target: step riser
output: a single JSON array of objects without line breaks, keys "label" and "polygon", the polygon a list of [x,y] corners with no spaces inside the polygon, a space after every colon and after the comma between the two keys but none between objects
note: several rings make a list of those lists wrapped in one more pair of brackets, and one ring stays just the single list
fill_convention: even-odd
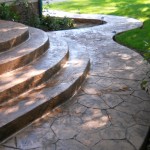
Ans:
[{"label": "step riser", "polygon": [[50,100],[43,103],[39,106],[31,110],[31,111],[11,122],[6,125],[2,126],[0,129],[0,142],[4,141],[5,140],[32,122],[43,115],[45,113],[51,110],[64,102],[68,99],[72,97],[76,91],[76,89],[77,91],[85,79],[90,67],[90,61],[88,61],[86,68],[84,70],[83,74],[78,77],[71,85],[58,94],[57,92],[55,96],[51,99]]},{"label": "step riser", "polygon": [[1,34],[0,39],[0,53],[3,52],[4,52],[8,50],[13,47],[18,45],[25,41],[29,36],[29,27],[27,27],[27,26],[20,23],[15,22],[11,21],[0,20],[0,36]]},{"label": "step riser", "polygon": [[20,84],[17,84],[17,85],[10,88],[0,93],[0,104],[4,102],[7,102],[8,100],[18,96],[20,94],[30,89],[31,88],[33,88],[43,83],[44,82],[45,82],[49,79],[56,73],[61,69],[68,59],[69,57],[69,50],[64,57],[56,64],[45,72],[44,72],[41,74],[33,77]]},{"label": "step riser", "polygon": [[16,69],[24,66],[30,63],[34,60],[41,56],[44,52],[46,52],[49,47],[49,41],[48,39],[45,43],[35,50],[28,54],[22,57],[19,57],[18,59],[5,63],[1,64],[0,67],[0,74],[2,74]]},{"label": "step riser", "polygon": [[9,49],[20,44],[25,41],[29,38],[29,31],[26,31],[26,32],[22,34],[22,35],[15,38],[9,41],[4,42],[0,43],[0,53],[3,52],[8,51],[6,50],[11,50]]}]

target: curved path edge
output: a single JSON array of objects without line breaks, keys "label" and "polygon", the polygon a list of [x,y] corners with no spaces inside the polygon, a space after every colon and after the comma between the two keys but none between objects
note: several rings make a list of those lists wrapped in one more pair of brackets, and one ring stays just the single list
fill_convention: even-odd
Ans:
[{"label": "curved path edge", "polygon": [[150,123],[150,95],[141,89],[140,85],[142,80],[148,78],[147,72],[150,70],[150,64],[144,61],[143,57],[134,51],[117,43],[113,40],[113,36],[118,33],[132,29],[137,28],[142,26],[142,23],[136,19],[116,16],[104,15],[89,15],[83,14],[83,15],[58,12],[52,11],[51,15],[60,17],[65,16],[72,18],[97,19],[102,19],[107,22],[106,24],[88,28],[59,31],[50,32],[48,33],[49,37],[59,37],[65,39],[69,44],[72,40],[84,46],[89,54],[91,62],[91,69],[87,80],[81,88],[79,92],[76,96],[66,103],[57,108],[45,116],[35,122],[30,126],[3,145],[5,147],[21,149],[23,148],[28,149],[35,149],[40,150],[44,149],[59,150],[100,150],[98,149],[107,150],[114,150],[118,149],[125,150],[139,150],[144,149],[144,140],[148,134]]}]

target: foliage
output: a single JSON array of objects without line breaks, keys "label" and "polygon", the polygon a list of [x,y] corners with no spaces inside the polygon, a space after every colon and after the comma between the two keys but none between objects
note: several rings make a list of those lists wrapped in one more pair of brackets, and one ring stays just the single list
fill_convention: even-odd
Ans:
[{"label": "foliage", "polygon": [[[32,3],[29,3],[28,0],[16,0],[12,5],[8,5],[4,3],[2,4],[0,4],[0,19],[16,21],[20,22],[29,26],[36,27],[47,31],[56,30],[61,30],[71,28],[73,27],[73,20],[65,17],[63,18],[56,18],[49,16],[43,16],[40,18],[35,11]],[[17,9],[15,9],[15,7],[17,4]]]},{"label": "foliage", "polygon": [[19,15],[17,13],[13,12],[11,6],[4,3],[1,3],[0,6],[0,18],[6,20],[18,21],[19,19]]},{"label": "foliage", "polygon": [[[81,0],[70,0],[62,2],[51,4],[46,4],[43,9],[53,9],[58,10],[67,11],[75,13],[87,13],[115,15],[131,17],[139,19],[144,22],[143,23],[143,27],[138,29],[134,29],[117,35],[115,37],[116,41],[124,45],[136,50],[144,56],[144,58],[150,62],[150,1],[148,0]],[[150,93],[150,82],[148,82],[150,79],[150,75],[148,75],[148,78],[143,80],[141,84],[142,89]]]},{"label": "foliage", "polygon": [[135,29],[130,31],[125,32],[116,36],[116,40],[121,44],[125,45],[131,48],[135,49],[148,59],[150,58],[149,56],[150,54],[149,52],[150,48],[150,1],[148,0],[81,0],[70,0],[62,2],[50,4],[46,4],[43,9],[51,9],[67,11],[77,13],[89,13],[114,15],[125,16],[136,18],[142,20],[140,21],[144,21],[143,28],[139,29]]},{"label": "foliage", "polygon": [[144,53],[144,56],[146,60],[150,61],[150,50],[148,50],[148,51]]},{"label": "foliage", "polygon": [[43,16],[41,20],[41,28],[44,27],[46,31],[47,30],[59,30],[71,28],[73,27],[73,20],[65,17],[63,18],[59,18],[47,16]]},{"label": "foliage", "polygon": [[20,15],[20,20],[18,21],[27,25],[35,27],[39,27],[40,21],[40,19],[37,13],[34,8],[33,3],[29,2],[27,1],[29,0],[16,0],[13,5],[18,7],[17,8],[16,10],[19,15]]},{"label": "foliage", "polygon": [[[150,76],[148,76],[148,78],[143,80],[141,83],[141,88],[147,92],[149,95],[150,93]],[[149,71],[148,73],[150,73]]]}]

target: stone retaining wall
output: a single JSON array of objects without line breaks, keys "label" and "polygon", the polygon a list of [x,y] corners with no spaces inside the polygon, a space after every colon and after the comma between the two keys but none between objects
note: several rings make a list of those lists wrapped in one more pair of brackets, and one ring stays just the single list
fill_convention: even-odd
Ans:
[{"label": "stone retaining wall", "polygon": [[[5,3],[3,2],[7,3],[11,3],[15,1],[16,0],[0,0],[0,3]],[[32,3],[37,2],[38,2],[38,0],[29,0],[29,2],[34,2]]]},{"label": "stone retaining wall", "polygon": [[[27,1],[32,3],[32,7],[33,7],[35,13],[39,14],[39,4],[38,6],[39,0],[29,0]],[[0,0],[0,3],[5,3],[10,4],[16,1],[14,0]],[[17,8],[17,4],[15,8],[16,9],[19,11],[20,10],[20,6],[18,7]]]}]

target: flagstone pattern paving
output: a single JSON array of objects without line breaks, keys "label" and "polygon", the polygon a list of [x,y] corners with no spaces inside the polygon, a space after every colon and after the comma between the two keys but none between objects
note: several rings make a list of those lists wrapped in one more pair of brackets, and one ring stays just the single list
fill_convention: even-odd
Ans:
[{"label": "flagstone pattern paving", "polygon": [[[117,43],[113,40],[113,36],[117,33],[143,26],[142,23],[137,20],[129,18],[103,15],[82,15],[66,14],[61,12],[60,16],[64,15],[70,17],[81,18],[102,19],[107,22],[106,24],[88,28],[49,32],[48,35],[51,37],[58,37],[62,38],[70,44],[73,41],[76,48],[76,43],[80,43],[86,50],[90,57],[91,63],[91,68],[88,77],[76,95],[66,103],[62,105],[45,115],[1,145],[0,149],[5,150],[12,150],[16,149],[25,150],[101,150],[140,150],[144,140],[148,132],[150,124],[150,96],[145,91],[141,90],[140,84],[143,79],[147,77],[147,73],[150,69],[150,65],[146,63],[140,55],[134,51]],[[53,12],[53,15],[59,16],[59,14]]]}]

